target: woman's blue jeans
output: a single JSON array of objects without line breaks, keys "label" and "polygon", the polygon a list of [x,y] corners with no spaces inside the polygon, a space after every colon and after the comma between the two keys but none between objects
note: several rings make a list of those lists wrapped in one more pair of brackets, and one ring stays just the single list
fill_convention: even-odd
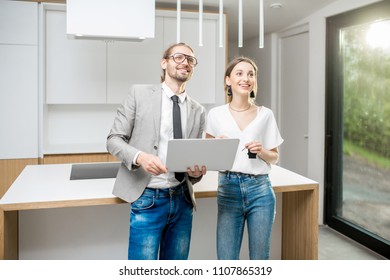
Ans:
[{"label": "woman's blue jeans", "polygon": [[128,260],[154,260],[158,259],[167,260],[183,260],[188,259],[190,244],[192,226],[193,208],[187,185],[184,183],[172,188],[162,189],[154,189],[146,188],[144,192],[139,199],[132,203],[130,215],[130,232],[128,254]]},{"label": "woman's blue jeans", "polygon": [[270,182],[268,175],[257,175],[257,176],[233,172],[219,172],[218,198],[217,245],[217,255],[218,259],[227,260],[235,260],[239,258],[245,223],[247,221],[249,248],[249,256],[251,260],[262,259],[269,259],[271,234],[275,216],[275,195]]}]

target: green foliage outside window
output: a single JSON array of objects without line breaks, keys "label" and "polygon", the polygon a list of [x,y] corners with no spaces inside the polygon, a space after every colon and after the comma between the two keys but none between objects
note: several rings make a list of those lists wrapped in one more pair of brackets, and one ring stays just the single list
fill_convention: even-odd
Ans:
[{"label": "green foliage outside window", "polygon": [[365,36],[368,26],[364,25],[344,30],[342,33],[344,76],[344,138],[355,145],[359,146],[388,159],[390,158],[390,49],[374,48],[366,43]]}]

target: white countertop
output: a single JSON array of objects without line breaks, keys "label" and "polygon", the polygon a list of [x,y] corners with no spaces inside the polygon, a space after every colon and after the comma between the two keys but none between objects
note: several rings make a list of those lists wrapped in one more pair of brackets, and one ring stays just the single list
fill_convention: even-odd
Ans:
[{"label": "white countertop", "polygon": [[[22,172],[9,189],[0,200],[0,207],[7,211],[28,209],[49,208],[90,205],[109,204],[121,203],[121,200],[112,195],[112,190],[115,178],[103,179],[70,180],[70,176],[72,164],[49,164],[47,165],[28,165]],[[281,192],[313,189],[318,187],[318,183],[312,180],[290,171],[275,165],[270,174],[270,178],[275,192]],[[212,197],[216,195],[218,171],[209,171],[200,182],[194,185],[194,189],[197,197]]]}]

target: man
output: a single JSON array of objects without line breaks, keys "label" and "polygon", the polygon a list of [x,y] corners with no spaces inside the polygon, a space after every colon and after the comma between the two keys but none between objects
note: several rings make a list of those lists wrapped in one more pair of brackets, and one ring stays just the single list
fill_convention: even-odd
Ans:
[{"label": "man", "polygon": [[[197,165],[193,169],[187,169],[187,173],[177,174],[168,171],[165,165],[167,153],[167,141],[174,138],[201,138],[205,123],[205,108],[189,97],[185,90],[186,83],[191,77],[197,62],[191,47],[183,43],[171,45],[164,53],[161,63],[163,74],[161,78],[162,84],[156,85],[137,85],[132,87],[125,101],[118,109],[116,118],[107,139],[107,150],[122,161],[113,190],[114,195],[126,201],[131,203],[130,222],[130,232],[128,254],[128,259],[187,259],[189,251],[192,225],[192,214],[195,201],[192,185],[200,180],[206,172],[204,165],[200,170]],[[173,111],[178,102],[180,110],[179,126],[172,124],[178,121]],[[178,126],[181,132],[177,132]]]}]

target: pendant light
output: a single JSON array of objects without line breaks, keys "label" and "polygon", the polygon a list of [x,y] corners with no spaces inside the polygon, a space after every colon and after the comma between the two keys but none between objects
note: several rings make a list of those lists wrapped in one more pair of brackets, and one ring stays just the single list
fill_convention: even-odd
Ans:
[{"label": "pendant light", "polygon": [[199,0],[199,46],[203,46],[203,0]]},{"label": "pendant light", "polygon": [[180,23],[181,19],[180,15],[181,13],[181,0],[177,0],[177,39],[177,43],[180,43],[180,29],[181,21]]},{"label": "pendant light", "polygon": [[264,46],[264,13],[263,4],[263,0],[260,0],[259,6],[259,48],[263,48]]},{"label": "pendant light", "polygon": [[243,23],[242,0],[238,0],[238,47],[243,47]]},{"label": "pendant light", "polygon": [[219,47],[223,47],[223,0],[219,0]]}]

